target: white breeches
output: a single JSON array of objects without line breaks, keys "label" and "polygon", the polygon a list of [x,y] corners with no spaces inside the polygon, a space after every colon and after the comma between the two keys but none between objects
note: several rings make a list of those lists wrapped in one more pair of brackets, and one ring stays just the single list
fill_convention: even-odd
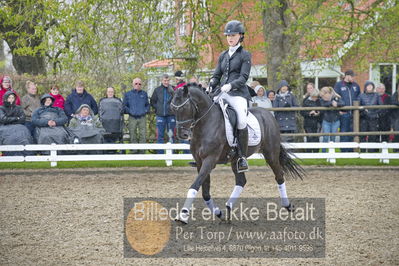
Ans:
[{"label": "white breeches", "polygon": [[227,93],[223,93],[220,95],[220,99],[223,99],[227,101],[233,108],[236,112],[237,116],[237,127],[239,130],[244,129],[247,125],[247,101],[244,97],[238,96],[232,96]]}]

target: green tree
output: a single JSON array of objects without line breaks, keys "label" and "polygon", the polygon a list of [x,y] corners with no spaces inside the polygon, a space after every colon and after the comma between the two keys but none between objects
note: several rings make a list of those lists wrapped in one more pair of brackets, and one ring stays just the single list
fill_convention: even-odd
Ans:
[{"label": "green tree", "polygon": [[259,5],[263,14],[264,36],[266,43],[267,65],[269,86],[276,88],[277,82],[283,77],[295,86],[301,86],[300,62],[318,60],[319,65],[327,68],[333,65],[340,64],[348,56],[353,57],[355,63],[361,68],[368,68],[368,63],[371,59],[375,62],[381,61],[394,62],[399,59],[398,33],[399,13],[397,0],[387,1],[380,0],[372,1],[357,1],[349,0],[345,1],[307,0],[300,1],[290,0],[264,0]]}]

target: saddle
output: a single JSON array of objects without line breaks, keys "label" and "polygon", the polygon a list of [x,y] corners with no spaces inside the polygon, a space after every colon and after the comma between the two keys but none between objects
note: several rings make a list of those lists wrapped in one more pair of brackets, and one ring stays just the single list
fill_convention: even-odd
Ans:
[{"label": "saddle", "polygon": [[[226,136],[227,140],[230,147],[237,147],[237,116],[235,111],[227,102],[222,99],[220,99],[218,103],[223,113],[225,122]],[[247,116],[248,138],[248,146],[256,146],[260,143],[261,139],[261,132],[259,123],[255,116],[249,111]]]}]

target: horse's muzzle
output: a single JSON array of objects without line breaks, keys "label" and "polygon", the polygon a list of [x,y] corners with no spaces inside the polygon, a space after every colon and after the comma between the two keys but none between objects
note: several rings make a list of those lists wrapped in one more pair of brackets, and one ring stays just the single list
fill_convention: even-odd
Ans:
[{"label": "horse's muzzle", "polygon": [[180,127],[178,128],[177,129],[177,135],[178,139],[183,140],[187,140],[191,139],[191,130],[181,127]]}]

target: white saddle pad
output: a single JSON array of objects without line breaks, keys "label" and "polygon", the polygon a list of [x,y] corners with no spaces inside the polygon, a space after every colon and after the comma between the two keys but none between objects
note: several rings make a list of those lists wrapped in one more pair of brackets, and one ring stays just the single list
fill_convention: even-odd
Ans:
[{"label": "white saddle pad", "polygon": [[[247,120],[248,134],[248,146],[255,146],[259,144],[261,139],[261,132],[259,123],[255,116],[250,112],[248,112]],[[233,130],[232,125],[231,125],[227,115],[226,109],[228,105],[224,104],[222,100],[219,101],[219,106],[221,107],[224,117],[226,133],[226,136],[229,146],[233,147],[237,146],[237,143],[233,135]]]}]

